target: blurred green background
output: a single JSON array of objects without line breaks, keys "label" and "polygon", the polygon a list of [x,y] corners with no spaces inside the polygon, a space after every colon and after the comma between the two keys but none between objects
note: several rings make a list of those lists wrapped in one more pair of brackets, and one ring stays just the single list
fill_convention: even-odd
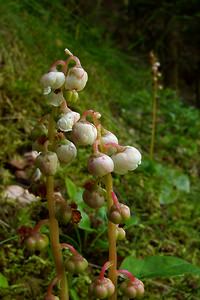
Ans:
[{"label": "blurred green background", "polygon": [[[49,110],[42,92],[39,81],[42,74],[46,72],[53,61],[65,58],[64,49],[69,48],[71,52],[79,57],[84,68],[88,72],[89,80],[85,90],[80,93],[80,100],[72,107],[79,112],[89,109],[98,110],[102,115],[102,121],[105,127],[117,135],[121,144],[135,146],[141,150],[143,157],[142,165],[134,172],[122,177],[114,176],[115,187],[121,198],[130,206],[133,213],[132,221],[127,227],[127,241],[118,244],[119,261],[131,254],[138,258],[154,255],[174,255],[200,267],[200,205],[199,201],[200,183],[199,177],[200,169],[200,110],[200,74],[199,41],[200,8],[199,1],[158,1],[148,0],[90,1],[85,0],[73,1],[0,0],[0,158],[1,162],[0,169],[1,208],[0,217],[0,295],[3,300],[24,299],[44,299],[45,291],[54,271],[52,262],[46,253],[38,256],[29,255],[17,239],[17,228],[23,225],[32,225],[45,215],[45,204],[36,202],[22,206],[17,200],[7,201],[4,196],[5,188],[14,183],[27,189],[28,184],[16,176],[16,168],[11,161],[14,157],[18,163],[25,153],[31,150],[32,144],[30,138],[31,130],[37,123],[39,118]],[[96,217],[92,211],[84,207],[90,218],[86,226],[65,228],[61,233],[61,239],[71,242],[94,264],[106,261],[106,222],[101,214]],[[195,300],[200,298],[199,276],[188,275],[166,278],[157,277],[145,280],[146,293],[144,299],[181,299]],[[86,160],[90,154],[90,149],[79,149],[78,160],[57,174],[58,186],[69,197],[75,197],[78,204],[80,200],[81,187],[87,178]],[[155,149],[154,161],[149,159],[152,119],[152,79],[148,53],[152,50],[156,53],[161,64],[163,90],[159,92]],[[87,288],[90,281],[88,273],[73,279],[71,299],[88,299]],[[70,194],[66,176],[76,184],[76,196]],[[95,232],[91,231],[92,226],[99,226],[94,222],[95,218],[101,222],[101,231]],[[96,270],[90,272],[95,275]]]}]

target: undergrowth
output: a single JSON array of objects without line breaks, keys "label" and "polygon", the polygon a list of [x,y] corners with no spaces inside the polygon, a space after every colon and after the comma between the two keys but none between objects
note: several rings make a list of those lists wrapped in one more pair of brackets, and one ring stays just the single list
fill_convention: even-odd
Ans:
[{"label": "undergrowth", "polygon": [[[1,65],[0,82],[0,154],[1,166],[0,175],[2,192],[6,185],[16,183],[16,178],[8,168],[7,163],[15,154],[22,154],[31,149],[30,133],[37,120],[37,116],[46,109],[40,87],[39,80],[45,69],[55,57],[63,57],[63,48],[70,48],[74,54],[78,54],[90,77],[87,90],[81,93],[78,105],[81,110],[89,109],[91,102],[93,108],[104,116],[104,124],[121,137],[121,143],[132,144],[134,139],[135,146],[142,145],[143,164],[137,171],[137,176],[129,175],[119,180],[117,175],[114,179],[119,187],[119,191],[122,196],[126,194],[126,203],[131,206],[134,216],[128,227],[128,241],[119,245],[119,253],[123,256],[134,253],[138,257],[160,254],[174,255],[185,259],[198,266],[200,254],[200,239],[198,233],[200,226],[199,204],[198,200],[200,189],[199,178],[200,162],[199,153],[200,141],[199,137],[200,115],[199,110],[188,106],[171,90],[163,90],[159,96],[155,156],[155,162],[149,160],[148,156],[150,143],[151,121],[151,73],[147,63],[121,53],[111,41],[102,41],[101,30],[79,18],[59,1],[15,1],[9,0],[1,3],[0,35],[1,51],[0,61]],[[19,249],[16,228],[24,224],[23,213],[26,217],[26,222],[30,224],[34,214],[44,214],[35,203],[27,209],[16,209],[17,203],[14,203],[16,213],[13,220],[12,208],[5,206],[8,211],[0,214],[0,219],[8,225],[0,222],[0,232],[2,237],[0,254],[1,258],[0,268],[4,269],[10,288],[1,290],[0,294],[4,300],[15,299],[43,298],[44,288],[39,281],[51,267],[51,263],[44,257],[28,256],[24,249]],[[186,276],[178,278],[149,280],[144,284],[147,286],[145,299],[199,299],[199,281],[196,276]],[[78,247],[83,243],[92,245],[88,251],[88,256],[95,252],[99,255],[98,248],[104,249],[107,237],[103,231],[96,240],[94,234],[75,228],[69,228],[74,236],[79,238]],[[85,180],[85,167],[82,162],[85,155],[89,155],[86,150],[81,150],[77,161],[69,167],[71,181],[76,179],[80,187]],[[78,279],[74,278],[75,299],[88,299],[81,293],[88,284],[89,279],[87,274]],[[98,223],[91,214],[92,225],[99,227]],[[62,177],[64,173],[60,173],[57,178]],[[63,232],[64,238],[68,234]]]}]

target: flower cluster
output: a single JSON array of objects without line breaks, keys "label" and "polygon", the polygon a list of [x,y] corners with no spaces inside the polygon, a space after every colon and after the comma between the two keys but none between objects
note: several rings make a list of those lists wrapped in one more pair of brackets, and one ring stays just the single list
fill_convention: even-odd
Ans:
[{"label": "flower cluster", "polygon": [[[87,110],[81,116],[78,112],[70,110],[70,103],[77,100],[79,92],[83,90],[88,80],[88,75],[81,65],[79,59],[66,49],[66,54],[70,57],[65,61],[61,60],[57,61],[51,66],[50,71],[42,76],[41,81],[48,104],[52,106],[53,114],[40,120],[39,129],[34,129],[32,136],[34,140],[34,149],[40,152],[36,159],[36,166],[47,179],[52,177],[56,174],[57,170],[60,165],[70,164],[76,157],[77,153],[77,147],[84,146],[92,146],[92,152],[88,160],[87,165],[89,173],[94,176],[94,180],[88,180],[84,186],[83,200],[90,208],[97,209],[105,205],[106,201],[110,201],[107,212],[108,222],[113,224],[115,240],[120,240],[125,239],[126,235],[125,231],[122,227],[125,222],[129,219],[131,214],[128,206],[119,202],[117,197],[113,190],[108,190],[105,183],[107,176],[112,173],[122,175],[136,169],[141,163],[141,155],[138,149],[132,146],[124,146],[120,145],[118,139],[114,134],[103,127],[100,121],[101,114],[92,110]],[[109,297],[116,293],[116,284],[109,278],[104,278],[104,273],[107,268],[113,265],[113,262],[109,262],[103,269],[100,275],[91,285],[89,290],[90,294],[100,299],[104,299]],[[77,274],[86,270],[88,263],[70,244],[63,244],[60,248],[67,248],[71,251],[68,258],[65,262],[65,270],[72,274]],[[50,201],[54,200],[55,216],[61,224],[66,224],[72,220],[74,212],[73,208],[61,197],[56,197],[55,192],[54,195],[50,195]],[[142,293],[138,287],[143,285],[138,281],[124,282],[121,289],[126,297],[133,298]],[[31,247],[35,249],[39,248],[38,242],[42,237],[37,233],[34,237],[34,242],[32,236],[25,242]],[[47,299],[54,299],[50,289],[47,295]],[[70,67],[71,62],[76,64]],[[48,241],[42,241],[46,245]],[[57,274],[58,277],[62,275]]]}]

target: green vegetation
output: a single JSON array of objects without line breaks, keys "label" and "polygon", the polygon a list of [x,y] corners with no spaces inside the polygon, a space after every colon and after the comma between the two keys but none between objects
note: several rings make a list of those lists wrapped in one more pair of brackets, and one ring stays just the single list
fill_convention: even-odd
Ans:
[{"label": "green vegetation", "polygon": [[[54,59],[64,57],[63,51],[66,47],[79,56],[83,66],[89,75],[87,89],[80,93],[80,100],[74,107],[80,112],[92,108],[102,114],[104,124],[120,138],[120,143],[140,146],[143,157],[142,165],[133,173],[120,178],[115,175],[114,180],[122,199],[130,206],[133,214],[130,222],[127,221],[128,237],[126,242],[119,242],[118,251],[121,258],[132,256],[148,261],[148,256],[173,255],[190,263],[195,266],[189,273],[182,271],[170,274],[182,276],[161,278],[159,271],[150,277],[151,268],[144,281],[146,293],[144,298],[149,300],[164,299],[170,300],[181,299],[195,300],[200,298],[199,272],[200,242],[199,232],[200,220],[200,207],[199,198],[200,186],[199,177],[200,159],[199,155],[200,139],[199,131],[200,125],[200,111],[185,104],[173,91],[166,89],[159,92],[157,126],[154,161],[149,159],[149,150],[151,135],[152,97],[150,65],[135,56],[131,57],[121,52],[111,40],[102,38],[101,28],[94,26],[70,11],[61,1],[31,1],[9,0],[1,3],[0,36],[1,49],[0,98],[0,155],[1,165],[0,174],[2,195],[1,199],[0,226],[1,245],[0,252],[0,295],[3,300],[20,299],[43,299],[47,285],[53,276],[52,262],[46,254],[30,255],[18,242],[17,229],[23,225],[33,225],[35,221],[45,217],[46,207],[35,202],[28,206],[22,207],[16,202],[6,202],[3,195],[6,186],[18,182],[8,163],[15,155],[22,155],[31,148],[30,134],[39,117],[47,109],[39,82],[41,76]],[[89,150],[79,149],[78,160],[57,175],[58,187],[78,205],[83,217],[80,224],[64,228],[61,235],[62,239],[71,243],[95,264],[95,262],[104,263],[107,249],[107,238],[105,232],[105,211],[100,209],[97,216],[82,203],[82,186],[86,178],[86,167],[84,157],[89,155]],[[71,300],[88,299],[87,290],[90,281],[88,273],[72,279],[71,292]],[[162,268],[163,264],[156,261],[155,268]],[[99,266],[93,267],[91,272],[94,276]],[[140,265],[137,260],[137,275],[140,274]],[[65,171],[70,175],[64,180]],[[43,234],[47,233],[47,229],[43,228]],[[77,186],[72,184],[76,180]]]}]

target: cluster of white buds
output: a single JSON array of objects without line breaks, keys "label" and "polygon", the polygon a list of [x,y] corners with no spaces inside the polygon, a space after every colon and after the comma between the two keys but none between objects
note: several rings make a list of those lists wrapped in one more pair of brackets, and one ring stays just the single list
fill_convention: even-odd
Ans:
[{"label": "cluster of white buds", "polygon": [[161,66],[159,61],[158,61],[157,57],[152,50],[150,53],[150,60],[152,72],[152,76],[154,88],[162,90],[163,87],[162,86],[160,82],[160,78],[162,75],[162,73],[160,71],[160,66]]},{"label": "cluster of white buds", "polygon": [[[83,69],[80,63],[79,59],[66,49],[66,54],[70,56],[66,61],[60,60],[54,63],[51,68],[49,72],[43,75],[41,79],[41,83],[44,89],[44,95],[47,95],[48,103],[54,106],[59,106],[64,101],[63,92],[65,90],[70,92],[70,99],[73,95],[75,101],[78,97],[77,92],[83,90],[87,82],[88,78],[87,72]],[[74,61],[76,63],[74,67],[68,68],[70,61]],[[62,70],[59,72],[57,68],[58,66],[62,66]]]}]

